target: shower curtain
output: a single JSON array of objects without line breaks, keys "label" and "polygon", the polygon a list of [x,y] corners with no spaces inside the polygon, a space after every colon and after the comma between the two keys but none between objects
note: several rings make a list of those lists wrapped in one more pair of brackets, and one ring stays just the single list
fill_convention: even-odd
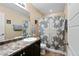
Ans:
[{"label": "shower curtain", "polygon": [[68,30],[66,28],[67,23],[66,25],[66,21],[65,16],[50,16],[43,18],[42,21],[41,20],[39,26],[40,24],[40,33],[41,43],[42,43],[46,44],[47,48],[49,48],[57,50],[65,51],[65,46],[66,48],[65,44],[66,46],[65,42],[66,43],[65,37],[65,33],[66,31],[64,30]]}]

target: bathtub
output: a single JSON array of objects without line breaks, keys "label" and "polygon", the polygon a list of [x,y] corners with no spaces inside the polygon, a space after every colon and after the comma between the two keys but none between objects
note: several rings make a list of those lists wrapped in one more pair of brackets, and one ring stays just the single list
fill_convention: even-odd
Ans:
[{"label": "bathtub", "polygon": [[54,56],[54,54],[60,56],[58,55],[65,56],[66,54],[66,53],[62,51],[49,48],[46,47],[45,50],[51,53],[53,53]]},{"label": "bathtub", "polygon": [[41,46],[42,54],[45,55],[47,51],[48,52],[49,52],[54,55],[61,56],[65,56],[66,54],[66,53],[60,50],[57,50],[46,47],[46,44],[42,44],[42,42],[40,46]]}]

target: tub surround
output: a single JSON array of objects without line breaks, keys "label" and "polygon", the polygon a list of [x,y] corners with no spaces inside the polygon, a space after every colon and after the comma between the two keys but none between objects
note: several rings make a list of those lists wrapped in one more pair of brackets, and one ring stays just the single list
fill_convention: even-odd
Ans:
[{"label": "tub surround", "polygon": [[[37,38],[38,39],[32,42],[27,42],[23,40],[22,37],[18,37],[22,39],[22,40],[17,40],[12,42],[6,43],[2,45],[0,45],[0,55],[4,56],[8,56],[24,48],[29,46],[38,41],[40,40]],[[17,36],[16,38],[18,38]]]}]

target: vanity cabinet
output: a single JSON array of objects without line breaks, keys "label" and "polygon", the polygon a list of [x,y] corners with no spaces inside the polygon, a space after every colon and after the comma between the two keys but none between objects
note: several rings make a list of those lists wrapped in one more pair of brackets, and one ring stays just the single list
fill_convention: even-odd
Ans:
[{"label": "vanity cabinet", "polygon": [[40,41],[41,40],[37,41],[29,46],[26,47],[10,55],[11,56],[40,56]]},{"label": "vanity cabinet", "polygon": [[26,48],[25,52],[27,53],[24,55],[31,56],[39,56],[40,54],[40,44],[41,43],[37,42],[33,44],[27,48]]}]

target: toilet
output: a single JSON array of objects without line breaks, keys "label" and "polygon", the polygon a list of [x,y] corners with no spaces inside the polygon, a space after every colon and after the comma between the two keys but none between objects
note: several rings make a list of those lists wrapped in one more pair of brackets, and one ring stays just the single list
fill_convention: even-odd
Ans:
[{"label": "toilet", "polygon": [[40,44],[41,48],[40,46],[41,50],[41,55],[45,55],[46,53],[45,48],[46,50],[46,44],[42,43]]}]

